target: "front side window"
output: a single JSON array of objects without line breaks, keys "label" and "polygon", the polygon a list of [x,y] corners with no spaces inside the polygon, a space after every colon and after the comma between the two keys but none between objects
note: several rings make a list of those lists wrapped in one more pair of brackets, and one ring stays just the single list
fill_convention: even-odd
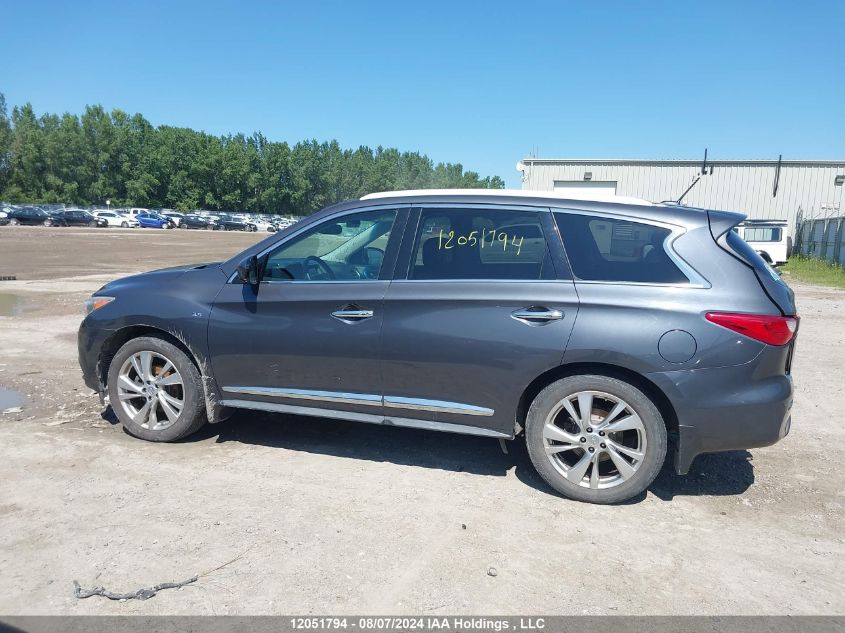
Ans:
[{"label": "front side window", "polygon": [[263,279],[279,281],[330,281],[373,280],[378,279],[390,235],[396,216],[396,210],[378,210],[351,214],[322,222],[289,240],[270,252]]},{"label": "front side window", "polygon": [[621,282],[682,284],[690,282],[667,253],[667,241],[671,234],[671,230],[661,227],[627,220],[573,213],[555,212],[555,216],[574,275],[580,280]]},{"label": "front side window", "polygon": [[409,275],[409,279],[430,280],[465,279],[517,280],[554,279],[554,272],[538,212],[498,209],[424,209],[420,218]]}]

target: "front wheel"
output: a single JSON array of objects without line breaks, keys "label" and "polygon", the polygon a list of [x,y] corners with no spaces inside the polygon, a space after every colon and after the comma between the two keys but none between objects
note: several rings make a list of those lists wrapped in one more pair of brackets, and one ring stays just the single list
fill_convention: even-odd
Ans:
[{"label": "front wheel", "polygon": [[603,504],[617,503],[631,498],[644,491],[658,474],[664,462],[667,449],[667,435],[665,423],[657,407],[642,391],[622,380],[599,375],[584,375],[565,378],[554,382],[539,393],[530,406],[525,425],[526,443],[531,460],[541,477],[552,487],[564,496],[580,501]]},{"label": "front wheel", "polygon": [[139,337],[124,344],[111,361],[108,377],[108,389],[110,404],[125,430],[132,435],[149,441],[164,442],[174,441],[194,433],[206,422],[202,381],[199,370],[183,351],[168,341],[155,337]]},{"label": "front wheel", "polygon": [[122,222],[120,226],[123,228],[128,228],[128,226],[129,226],[127,222]]},{"label": "front wheel", "polygon": [[43,225],[46,227],[52,227],[53,225],[53,221],[49,219],[45,220],[44,219]]}]

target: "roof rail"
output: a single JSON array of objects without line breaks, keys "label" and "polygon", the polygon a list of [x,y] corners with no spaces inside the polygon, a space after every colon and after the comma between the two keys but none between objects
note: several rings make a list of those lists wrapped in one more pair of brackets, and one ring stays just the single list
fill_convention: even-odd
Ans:
[{"label": "roof rail", "polygon": [[380,198],[423,196],[482,196],[552,198],[564,200],[578,200],[604,202],[623,204],[652,206],[656,204],[644,199],[626,196],[604,195],[586,191],[582,194],[573,192],[543,191],[512,189],[417,189],[415,190],[405,190],[387,191],[368,194],[359,199],[364,200],[370,200]]}]

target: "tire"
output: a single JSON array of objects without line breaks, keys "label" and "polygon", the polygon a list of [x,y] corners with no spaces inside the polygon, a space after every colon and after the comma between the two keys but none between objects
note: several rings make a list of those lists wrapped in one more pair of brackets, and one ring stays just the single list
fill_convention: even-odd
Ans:
[{"label": "tire", "polygon": [[19,219],[13,218],[9,220],[9,225],[12,226],[18,226],[20,225],[20,221],[18,220]]},{"label": "tire", "polygon": [[43,225],[43,226],[48,227],[52,227],[54,224],[52,220],[46,219],[48,220],[44,220]]},{"label": "tire", "polygon": [[[154,336],[146,336],[132,339],[123,345],[111,361],[107,381],[109,400],[113,410],[126,431],[135,437],[154,442],[172,442],[193,434],[207,422],[201,375],[195,364],[182,350],[170,342]],[[163,369],[164,361],[169,361],[175,369],[158,375],[159,381],[162,376],[171,377],[177,372],[181,383],[177,385],[157,386],[140,380],[141,376],[134,368],[132,357],[146,352],[150,353],[152,374]],[[172,412],[179,411],[172,421],[157,395],[142,395],[128,400],[125,395],[137,392],[136,388],[126,389],[120,376],[127,378],[139,389],[149,388],[152,394],[164,389],[172,402],[181,396],[181,408],[170,407]],[[151,426],[148,416],[141,412],[147,402],[154,405],[157,422]],[[138,421],[133,420],[132,411],[138,415]],[[119,397],[124,394],[124,401]]]},{"label": "tire", "polygon": [[97,223],[96,221],[92,221],[88,223],[88,227],[93,228],[97,228]]},{"label": "tire", "polygon": [[[627,382],[601,375],[582,375],[564,378],[549,385],[538,394],[529,408],[525,428],[525,436],[529,456],[538,473],[551,487],[564,496],[579,501],[600,504],[619,503],[640,494],[651,484],[663,466],[667,450],[667,432],[663,418],[656,406],[643,392]],[[591,417],[587,422],[575,420],[562,403],[569,400],[572,411],[579,417],[581,400],[575,394],[582,394],[585,403],[590,401]],[[603,420],[618,405],[621,409],[610,421],[607,427],[624,427],[622,431],[602,431]],[[639,459],[615,450],[615,446],[643,456]],[[598,463],[597,480],[593,481],[594,465]],[[547,429],[546,423],[551,416],[552,430]],[[616,467],[619,459],[629,465]],[[596,392],[588,400],[584,392]],[[561,448],[548,456],[546,450]],[[582,473],[585,458],[589,463]]]},{"label": "tire", "polygon": [[129,227],[128,223],[124,221],[124,222],[121,223],[121,228],[127,228]]}]

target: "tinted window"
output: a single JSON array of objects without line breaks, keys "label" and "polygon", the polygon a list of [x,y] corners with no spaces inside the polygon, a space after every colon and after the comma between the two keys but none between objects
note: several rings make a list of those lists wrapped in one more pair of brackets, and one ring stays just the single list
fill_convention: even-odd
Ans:
[{"label": "tinted window", "polygon": [[378,279],[392,227],[396,216],[396,211],[378,211],[356,213],[325,221],[287,241],[270,253],[264,275],[265,279],[286,281],[295,280],[311,281],[356,280]]},{"label": "tinted window", "polygon": [[579,214],[557,212],[555,216],[575,277],[584,280],[655,283],[689,283],[688,279],[666,253],[666,242],[671,232],[664,228],[626,220]]},{"label": "tinted window", "polygon": [[409,277],[413,279],[494,279],[531,280],[555,278],[538,213],[526,211],[462,209],[447,210],[439,209],[427,209],[422,211],[416,237]]}]

